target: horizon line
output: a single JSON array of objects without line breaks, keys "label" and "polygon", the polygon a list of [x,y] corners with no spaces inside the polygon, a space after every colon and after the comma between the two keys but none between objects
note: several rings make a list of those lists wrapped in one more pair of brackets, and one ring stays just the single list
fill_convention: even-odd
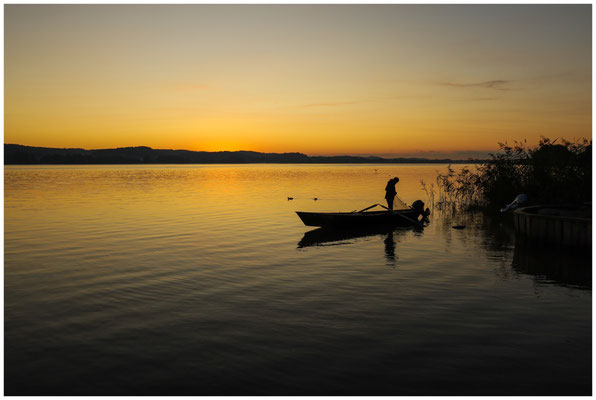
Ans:
[{"label": "horizon line", "polygon": [[[192,150],[181,148],[157,148],[145,145],[138,145],[96,148],[72,147],[55,147],[49,146],[29,145],[17,143],[4,143],[5,146],[10,145],[35,148],[60,149],[78,149],[86,151],[127,149],[136,148],[147,148],[151,150],[178,151],[182,151],[208,153],[218,153],[227,152],[231,153],[238,152],[248,152],[266,154],[302,154],[308,157],[351,157],[391,159],[395,158],[406,159],[426,159],[430,160],[437,159],[441,160],[452,159],[455,161],[463,161],[471,159],[487,159],[491,153],[497,150],[476,149],[464,150],[448,150],[444,151],[434,150],[420,150],[415,152],[395,153],[328,153],[324,154],[310,153],[311,154],[298,151],[269,151],[271,152],[244,149],[236,150],[216,150],[212,151],[204,150]],[[453,156],[461,153],[461,158],[453,158]],[[485,157],[479,157],[482,153]],[[471,154],[476,154],[476,156],[471,156]]]}]

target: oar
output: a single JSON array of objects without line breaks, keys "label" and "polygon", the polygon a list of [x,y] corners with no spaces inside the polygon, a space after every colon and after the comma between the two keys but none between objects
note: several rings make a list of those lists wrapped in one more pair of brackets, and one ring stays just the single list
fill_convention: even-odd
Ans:
[{"label": "oar", "polygon": [[375,207],[381,204],[376,203],[378,204],[375,204],[359,211],[355,211],[351,212],[354,213],[359,212],[357,213],[363,212],[370,209]]},{"label": "oar", "polygon": [[380,204],[377,204],[389,211],[391,211],[396,214],[409,221],[421,227],[423,227],[422,223],[421,223],[418,221],[416,221],[398,212],[393,210],[390,210],[386,207]]}]

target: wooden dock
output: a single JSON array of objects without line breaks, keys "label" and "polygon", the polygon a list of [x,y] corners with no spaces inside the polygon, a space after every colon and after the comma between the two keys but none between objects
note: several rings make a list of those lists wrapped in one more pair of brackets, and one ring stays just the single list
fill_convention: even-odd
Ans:
[{"label": "wooden dock", "polygon": [[592,246],[592,229],[591,206],[579,209],[578,207],[564,206],[552,206],[543,205],[539,206],[532,206],[521,208],[513,212],[516,233],[524,236],[533,241],[549,244],[587,248]]}]

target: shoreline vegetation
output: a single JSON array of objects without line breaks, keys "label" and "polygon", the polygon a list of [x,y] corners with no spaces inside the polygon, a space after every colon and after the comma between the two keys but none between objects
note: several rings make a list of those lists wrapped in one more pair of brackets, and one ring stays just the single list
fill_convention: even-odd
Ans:
[{"label": "shoreline vegetation", "polygon": [[[154,149],[144,146],[88,150],[77,148],[52,148],[4,144],[4,165],[65,164],[245,164],[268,163],[291,164],[397,164],[401,163],[438,164],[448,164],[445,172],[437,171],[435,182],[429,184],[421,179],[420,183],[433,208],[448,210],[485,210],[499,208],[509,203],[520,194],[527,194],[531,204],[579,204],[592,202],[592,141],[584,138],[577,139],[573,142],[560,138],[553,140],[543,137],[535,147],[529,147],[526,140],[512,144],[500,143],[498,152],[490,154],[489,160],[475,159],[460,160],[416,158],[386,158],[371,156],[310,156],[300,153],[265,153],[249,151],[226,151],[214,152],[160,149]],[[475,165],[456,170],[450,166],[454,164]]]},{"label": "shoreline vegetation", "polygon": [[480,163],[475,170],[465,167],[456,172],[450,165],[444,173],[437,171],[435,182],[428,184],[421,180],[420,182],[431,204],[438,209],[461,211],[498,209],[510,203],[520,194],[526,194],[529,200],[527,205],[536,204],[564,205],[592,203],[592,142],[584,138],[571,142],[561,138],[553,140],[543,137],[535,147],[529,147],[527,141],[515,142],[512,147],[506,143],[499,143],[499,152],[490,155],[491,159]]},{"label": "shoreline vegetation", "polygon": [[229,151],[213,152],[182,150],[154,149],[145,146],[87,150],[79,148],[59,148],[37,147],[14,144],[4,144],[4,165],[46,164],[237,164],[263,163],[314,164],[322,163],[329,164],[349,163],[370,164],[420,163],[463,164],[478,164],[487,161],[480,159],[454,160],[450,159],[404,158],[386,158],[371,156],[310,156],[300,153],[265,153],[249,151]]}]

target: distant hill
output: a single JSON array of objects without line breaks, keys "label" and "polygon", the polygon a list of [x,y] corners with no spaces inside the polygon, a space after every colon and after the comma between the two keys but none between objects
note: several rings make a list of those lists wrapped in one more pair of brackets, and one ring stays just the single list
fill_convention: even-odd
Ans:
[{"label": "distant hill", "polygon": [[4,144],[4,165],[19,164],[216,164],[273,163],[417,163],[477,163],[483,160],[461,160],[414,158],[391,158],[352,156],[310,156],[300,153],[264,153],[249,151],[231,151],[211,152],[182,150],[154,149],[144,146],[89,150],[77,148],[54,148],[25,146],[16,144]]}]

